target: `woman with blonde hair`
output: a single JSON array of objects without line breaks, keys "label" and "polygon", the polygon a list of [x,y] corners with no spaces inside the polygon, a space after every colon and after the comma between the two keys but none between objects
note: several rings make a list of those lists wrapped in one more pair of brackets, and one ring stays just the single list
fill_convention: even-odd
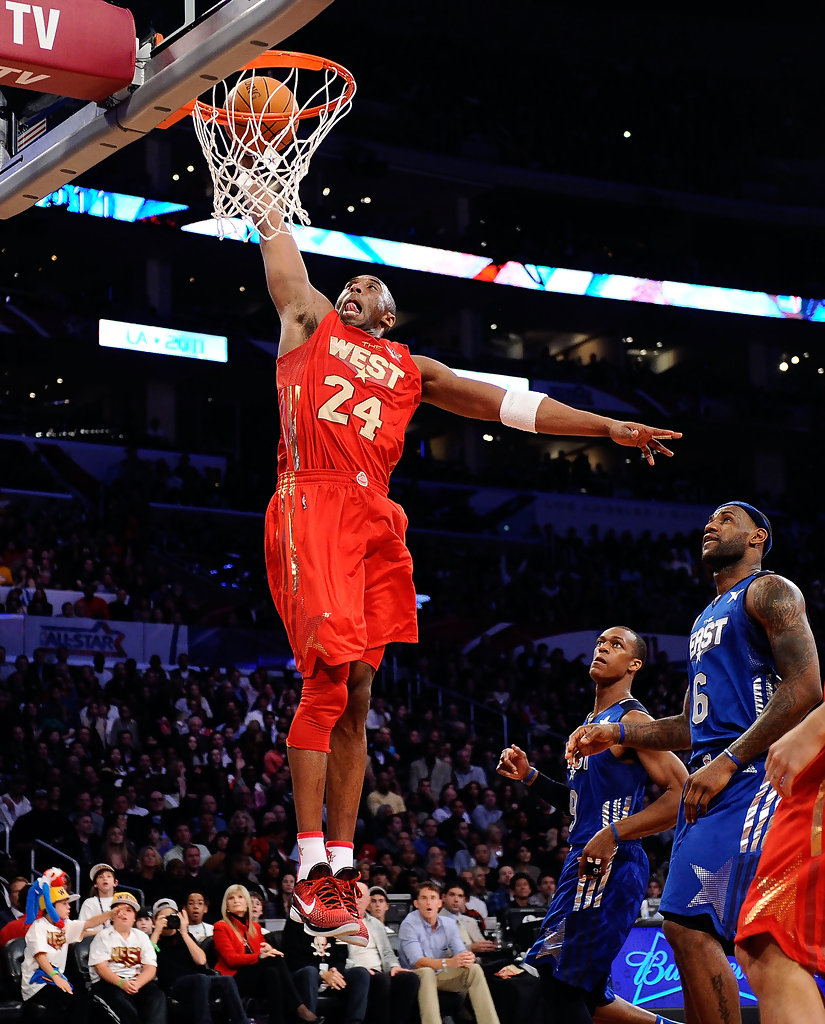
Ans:
[{"label": "woman with blonde hair", "polygon": [[[260,926],[255,923],[250,892],[244,885],[236,884],[228,887],[224,894],[221,909],[221,919],[215,923],[213,935],[214,946],[217,957],[215,968],[221,974],[233,976],[242,997],[255,997],[264,1004],[272,1022],[283,1018],[316,1024],[320,1019],[306,1006],[311,994],[303,990],[306,981],[318,981],[298,975],[294,981],[281,951],[264,939]],[[295,980],[302,991],[297,990]]]}]

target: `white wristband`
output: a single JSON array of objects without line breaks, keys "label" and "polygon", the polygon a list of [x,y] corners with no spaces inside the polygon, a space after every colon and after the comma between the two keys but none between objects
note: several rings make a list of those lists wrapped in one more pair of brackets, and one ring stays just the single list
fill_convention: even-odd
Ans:
[{"label": "white wristband", "polygon": [[500,422],[504,425],[536,434],[536,420],[538,409],[543,399],[548,396],[543,393],[532,391],[525,392],[521,391],[507,390],[502,400],[499,413]]}]

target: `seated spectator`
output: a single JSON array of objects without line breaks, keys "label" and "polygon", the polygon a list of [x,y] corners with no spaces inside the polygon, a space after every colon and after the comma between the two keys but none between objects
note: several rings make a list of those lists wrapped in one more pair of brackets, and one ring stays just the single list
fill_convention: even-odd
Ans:
[{"label": "seated spectator", "polygon": [[142,907],[137,913],[134,927],[151,937],[154,927],[154,922],[151,911]]},{"label": "seated spectator", "polygon": [[471,821],[481,834],[485,834],[488,828],[500,820],[503,813],[497,802],[497,795],[494,789],[488,787],[483,790],[481,803],[476,806],[471,813]]},{"label": "seated spectator", "polygon": [[314,1012],[317,1007],[317,997],[319,989],[334,997],[340,1006],[344,1024],[361,1024],[366,1014],[370,981],[369,971],[362,967],[346,967],[348,944],[325,936],[311,936],[305,932],[302,925],[288,919],[282,934],[282,946],[289,968],[304,981],[314,982],[309,1004]]},{"label": "seated spectator", "polygon": [[346,968],[363,967],[369,972],[370,977],[366,1019],[379,1024],[395,1020],[402,1024],[407,1024],[415,1012],[420,981],[414,973],[402,967],[390,944],[387,931],[383,923],[368,911],[372,901],[371,890],[362,882],[358,882],[357,887],[360,894],[356,901],[359,913],[365,923],[369,936],[368,944],[365,948],[349,944]]},{"label": "seated spectator", "polygon": [[90,948],[89,965],[94,994],[99,996],[110,1006],[122,1024],[166,1024],[167,1006],[165,995],[155,980],[157,971],[157,955],[148,935],[134,927],[139,905],[134,896],[125,892],[116,892],[112,898],[111,925],[95,935]]},{"label": "seated spectator", "polygon": [[0,910],[0,924],[5,924],[25,917],[25,907],[24,890],[28,889],[29,883],[28,879],[22,876],[14,876],[8,884],[8,890],[9,908]]},{"label": "seated spectator", "polygon": [[184,906],[188,919],[188,927],[189,933],[196,941],[200,942],[213,935],[213,925],[204,919],[209,909],[210,902],[207,894],[196,890],[191,890],[187,896]]},{"label": "seated spectator", "polygon": [[460,791],[471,782],[477,782],[482,788],[487,786],[487,778],[483,768],[471,763],[472,753],[472,747],[464,746],[458,750],[455,756],[452,779],[456,787]]},{"label": "seated spectator", "polygon": [[303,979],[300,993],[293,980],[281,950],[265,941],[260,928],[253,920],[250,891],[242,885],[232,885],[225,891],[221,909],[221,919],[214,925],[213,938],[217,957],[215,968],[220,974],[233,977],[242,996],[252,996],[262,1000],[272,1021],[279,1021],[285,1013],[302,1021],[314,1022],[318,1020],[311,1006],[314,1001],[312,979]]},{"label": "seated spectator", "polygon": [[70,895],[65,885],[53,886],[52,882],[66,879],[57,869],[50,869],[33,887],[31,904],[27,916],[28,926],[22,971],[21,992],[24,1002],[23,1020],[41,1020],[44,1010],[50,1020],[84,1024],[89,1013],[87,992],[80,985],[75,991],[65,975],[69,946],[81,940],[89,930],[101,925],[111,917],[111,910],[80,922],[69,920],[72,902],[78,899],[78,895]]},{"label": "seated spectator", "polygon": [[419,834],[412,844],[418,856],[422,862],[426,857],[431,846],[435,845],[446,849],[446,843],[438,836],[438,822],[432,817],[428,817],[423,822],[419,830]]},{"label": "seated spectator", "polygon": [[122,874],[123,885],[142,890],[146,904],[152,904],[162,896],[167,886],[163,864],[159,853],[154,845],[149,844],[141,848],[137,860],[136,869]]},{"label": "seated spectator", "polygon": [[516,874],[521,873],[526,874],[531,878],[534,883],[537,883],[540,874],[540,870],[532,861],[532,850],[526,843],[522,843],[517,847],[516,854],[516,860],[513,866]]},{"label": "seated spectator", "polygon": [[557,884],[555,877],[548,872],[543,872],[539,877],[537,889],[537,893],[541,901],[540,906],[545,909],[549,906],[556,890]]},{"label": "seated spectator", "polygon": [[420,979],[418,1001],[422,1024],[440,1024],[441,1020],[437,990],[464,992],[468,995],[477,1024],[500,1024],[483,971],[476,961],[475,954],[466,949],[455,922],[440,916],[442,900],[438,886],[429,882],[422,882],[415,903],[415,909],[402,921],[399,931],[400,948],[399,957],[402,966],[415,970]]},{"label": "seated spectator", "polygon": [[127,837],[122,825],[116,823],[110,825],[106,831],[100,849],[101,859],[113,867],[114,872],[127,873],[134,870],[137,865],[137,852],[133,842]]},{"label": "seated spectator", "polygon": [[195,1022],[209,1024],[213,1021],[210,1001],[213,995],[220,995],[222,1002],[222,1019],[229,1024],[247,1024],[248,1018],[233,978],[208,971],[206,953],[190,933],[188,916],[185,908],[179,911],[172,900],[164,900],[154,906],[154,926],[151,939],[157,950],[158,982],[164,991],[192,1009]]},{"label": "seated spectator", "polygon": [[82,595],[74,604],[73,609],[76,617],[87,618],[98,620],[110,620],[109,611],[107,602],[102,598],[96,595],[94,585],[83,586]]},{"label": "seated spectator", "polygon": [[379,808],[386,805],[392,808],[392,814],[403,814],[406,810],[406,805],[402,796],[393,788],[390,775],[385,771],[378,771],[375,780],[375,788],[367,795],[367,808],[374,817],[378,814]]},{"label": "seated spectator", "polygon": [[368,909],[370,916],[379,921],[385,928],[389,935],[395,932],[386,926],[385,920],[387,912],[389,908],[389,902],[386,890],[381,885],[371,885],[368,890],[370,899]]},{"label": "seated spectator", "polygon": [[[29,925],[24,912],[16,917],[9,917],[0,929],[0,949],[13,939],[25,937]],[[21,905],[25,908],[28,892],[30,887],[28,883],[22,880],[24,884],[15,886],[15,900],[19,899]],[[13,879],[11,885],[14,886],[15,882],[19,883],[21,879]]]},{"label": "seated spectator", "polygon": [[515,872],[512,865],[503,865],[498,869],[496,889],[489,893],[486,902],[489,914],[498,918],[511,903],[513,898],[512,882]]},{"label": "seated spectator", "polygon": [[201,844],[192,844],[192,834],[190,825],[186,821],[181,821],[173,828],[173,836],[175,843],[164,856],[164,866],[172,859],[179,859],[184,860],[184,846],[195,845],[200,850],[201,866],[205,865],[212,855],[209,849]]},{"label": "seated spectator", "polygon": [[444,905],[440,913],[453,917],[465,946],[480,959],[500,1020],[506,1024],[540,1024],[543,1018],[541,985],[538,980],[513,963],[511,948],[503,949],[496,942],[484,937],[476,919],[466,913],[466,900],[470,887],[464,882],[457,882],[450,885],[444,896]]},{"label": "seated spectator", "polygon": [[[91,917],[102,914],[111,909],[113,895],[117,888],[117,877],[114,869],[110,864],[98,863],[91,868],[89,875],[92,882],[92,890],[90,896],[81,904],[78,916],[80,920],[86,920]],[[101,926],[89,930],[99,931]]]}]

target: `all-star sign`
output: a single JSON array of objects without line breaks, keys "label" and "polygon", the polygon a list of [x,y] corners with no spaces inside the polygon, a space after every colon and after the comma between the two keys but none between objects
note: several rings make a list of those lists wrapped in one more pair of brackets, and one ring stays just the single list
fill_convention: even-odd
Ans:
[{"label": "all-star sign", "polygon": [[100,101],[130,84],[134,76],[137,44],[132,12],[100,0],[42,0],[38,3],[15,0],[0,0],[0,89],[9,86],[78,99]]}]

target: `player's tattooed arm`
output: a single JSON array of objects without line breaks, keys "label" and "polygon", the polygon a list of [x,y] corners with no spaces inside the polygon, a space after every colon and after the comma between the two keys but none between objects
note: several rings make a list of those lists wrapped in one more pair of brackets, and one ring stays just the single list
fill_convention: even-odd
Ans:
[{"label": "player's tattooed arm", "polygon": [[623,721],[624,735],[621,734],[620,723],[589,724],[578,727],[568,739],[565,754],[568,763],[573,763],[581,757],[598,754],[612,746],[624,746],[639,749],[682,751],[691,747],[689,720],[689,690],[685,696],[682,715],[644,722]]},{"label": "player's tattooed arm", "polygon": [[771,744],[799,722],[823,697],[817,650],[806,614],[804,598],[798,588],[790,581],[780,576],[771,575],[759,578],[748,590],[746,607],[751,617],[763,627],[770,643],[780,681],[761,715],[747,731],[729,747],[743,763],[763,753]]}]

